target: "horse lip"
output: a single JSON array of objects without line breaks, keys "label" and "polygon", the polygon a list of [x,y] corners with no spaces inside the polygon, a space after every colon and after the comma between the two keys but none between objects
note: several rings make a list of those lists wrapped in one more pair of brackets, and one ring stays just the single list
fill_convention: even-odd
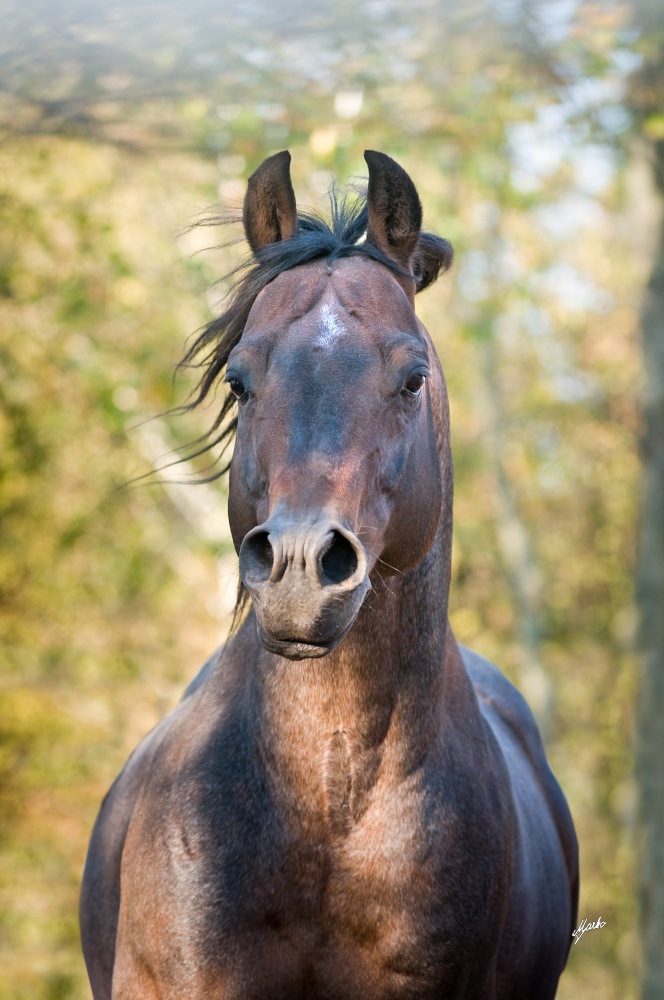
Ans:
[{"label": "horse lip", "polygon": [[330,640],[324,643],[308,643],[298,639],[282,640],[266,634],[257,617],[256,624],[258,637],[265,649],[282,657],[293,660],[324,657],[337,647],[346,636],[355,622],[355,615],[345,628]]},{"label": "horse lip", "polygon": [[325,645],[314,645],[294,640],[290,641],[286,641],[271,639],[263,635],[261,641],[265,649],[282,657],[292,660],[299,660],[311,658],[320,658],[326,655],[331,651],[333,644]]}]

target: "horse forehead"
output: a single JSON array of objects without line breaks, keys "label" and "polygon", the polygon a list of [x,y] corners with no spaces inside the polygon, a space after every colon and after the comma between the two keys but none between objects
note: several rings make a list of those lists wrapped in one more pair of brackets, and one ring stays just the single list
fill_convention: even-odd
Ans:
[{"label": "horse forehead", "polygon": [[313,344],[324,349],[331,349],[337,341],[348,334],[348,325],[341,314],[338,302],[332,301],[323,301],[317,311],[317,330]]},{"label": "horse forehead", "polygon": [[308,313],[324,293],[327,283],[324,270],[317,266],[305,265],[283,272],[278,275],[259,293],[249,315],[248,327],[288,326],[298,318]]},{"label": "horse forehead", "polygon": [[351,329],[358,335],[362,330],[379,335],[394,329],[417,330],[417,322],[405,294],[386,268],[361,256],[333,261],[319,261],[284,272],[276,277],[259,295],[251,312],[246,332],[256,329],[283,330],[294,326],[320,342],[319,346],[330,346]]}]

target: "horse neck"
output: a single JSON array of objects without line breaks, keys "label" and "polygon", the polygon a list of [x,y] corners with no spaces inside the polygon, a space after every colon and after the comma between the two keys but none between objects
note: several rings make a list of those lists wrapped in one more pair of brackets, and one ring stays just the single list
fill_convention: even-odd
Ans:
[{"label": "horse neck", "polygon": [[290,662],[258,648],[251,686],[257,734],[262,744],[262,753],[282,787],[280,791],[314,811],[325,797],[326,769],[331,758],[346,757],[348,768],[355,762],[369,784],[386,768],[395,779],[410,772],[439,732],[445,709],[445,676],[457,672],[456,646],[447,621],[452,535],[452,470],[447,423],[447,407],[444,393],[435,420],[443,482],[443,499],[441,515],[434,541],[424,560],[410,572],[386,576],[374,572],[371,590],[354,626],[339,648],[324,658]]}]

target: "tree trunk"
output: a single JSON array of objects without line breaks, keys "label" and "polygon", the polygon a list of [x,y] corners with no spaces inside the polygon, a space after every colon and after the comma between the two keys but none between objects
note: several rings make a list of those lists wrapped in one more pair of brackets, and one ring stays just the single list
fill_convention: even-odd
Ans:
[{"label": "tree trunk", "polygon": [[[637,715],[636,771],[639,790],[640,850],[640,880],[639,893],[643,955],[642,1000],[661,1000],[664,996],[664,221],[659,244],[642,311],[642,340],[646,379],[644,405],[645,430],[643,442],[644,479],[637,579],[637,600],[640,618],[639,644],[642,657],[643,671]],[[658,190],[664,196],[664,140],[654,144],[655,174]]]}]

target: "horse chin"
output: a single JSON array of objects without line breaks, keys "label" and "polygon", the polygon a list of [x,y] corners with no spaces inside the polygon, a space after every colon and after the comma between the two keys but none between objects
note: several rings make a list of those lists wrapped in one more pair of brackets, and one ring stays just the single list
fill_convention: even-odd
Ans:
[{"label": "horse chin", "polygon": [[264,648],[268,651],[290,660],[298,660],[318,658],[324,657],[337,648],[349,632],[355,622],[356,616],[353,617],[347,626],[331,639],[324,642],[314,642],[295,637],[287,639],[279,638],[271,635],[264,630],[257,617],[256,621],[257,635]]}]

